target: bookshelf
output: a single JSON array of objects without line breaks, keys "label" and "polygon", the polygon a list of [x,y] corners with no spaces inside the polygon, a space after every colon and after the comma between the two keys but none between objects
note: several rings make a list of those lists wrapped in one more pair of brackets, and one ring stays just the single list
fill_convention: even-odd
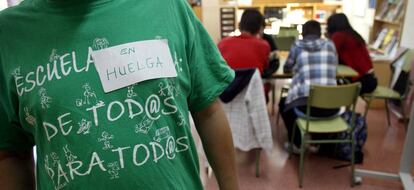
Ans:
[{"label": "bookshelf", "polygon": [[221,38],[224,38],[229,36],[231,32],[235,31],[236,27],[235,16],[236,18],[236,9],[233,7],[228,7],[226,8],[220,8],[220,22]]},{"label": "bookshelf", "polygon": [[[287,15],[290,13],[295,12],[303,14],[303,18],[299,20],[294,20],[290,19],[289,24],[294,27],[299,24],[302,24],[306,21],[312,19],[319,21],[323,25],[325,25],[328,17],[334,13],[342,12],[342,2],[335,2],[325,3],[321,0],[256,0],[252,0],[251,5],[239,5],[236,0],[220,0],[221,12],[221,38],[228,36],[230,33],[230,27],[226,27],[223,31],[223,22],[231,22],[226,19],[223,19],[223,10],[230,9],[234,8],[233,19],[235,29],[237,28],[237,24],[244,9],[252,8],[261,11],[264,17],[268,20],[276,18],[282,20],[289,16]],[[270,26],[270,22],[268,22],[268,29]]]},{"label": "bookshelf", "polygon": [[407,0],[377,0],[375,17],[369,41],[370,47],[373,51],[382,55],[388,56],[388,55],[392,57],[398,50],[401,38],[401,34],[403,29],[404,17],[406,9]]}]

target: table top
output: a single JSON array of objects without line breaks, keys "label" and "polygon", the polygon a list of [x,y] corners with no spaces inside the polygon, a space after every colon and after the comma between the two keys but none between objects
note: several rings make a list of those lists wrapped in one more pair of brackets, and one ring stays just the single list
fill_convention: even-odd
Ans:
[{"label": "table top", "polygon": [[[338,65],[337,68],[337,77],[339,78],[354,77],[358,76],[358,74],[355,70],[348,66],[344,65]],[[278,70],[272,74],[271,78],[278,79],[282,79],[291,78],[293,77],[293,73],[285,73],[283,72],[283,68],[284,64],[282,64],[281,64]],[[284,61],[282,62],[284,63]]]},{"label": "table top", "polygon": [[341,65],[341,64],[337,66],[337,77],[356,77],[358,76],[358,72],[351,68],[351,67],[345,65]]}]

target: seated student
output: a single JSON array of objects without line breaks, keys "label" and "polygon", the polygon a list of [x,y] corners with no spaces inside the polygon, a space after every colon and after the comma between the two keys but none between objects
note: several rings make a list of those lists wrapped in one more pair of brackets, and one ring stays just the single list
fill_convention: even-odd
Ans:
[{"label": "seated student", "polygon": [[264,71],[263,75],[261,76],[264,78],[268,78],[279,68],[280,62],[278,52],[278,48],[272,36],[265,33],[264,34],[265,22],[263,22],[263,27],[260,33],[261,33],[261,38],[267,42],[269,44],[270,48],[270,52],[268,58],[268,66]]},{"label": "seated student", "polygon": [[[242,15],[239,27],[241,34],[240,36],[228,37],[219,42],[218,47],[223,57],[232,69],[237,69],[258,68],[262,77],[268,66],[268,59],[270,52],[270,46],[265,40],[261,39],[261,33],[263,30],[264,22],[264,18],[262,14],[257,10],[253,9],[246,9]],[[265,89],[266,101],[269,99],[268,96],[269,89],[268,85],[265,85]]]},{"label": "seated student", "polygon": [[369,93],[375,90],[377,86],[377,79],[374,74],[372,62],[364,40],[352,27],[349,22],[345,14],[339,13],[341,14],[334,14],[328,18],[327,27],[328,37],[335,43],[336,49],[338,53],[339,63],[346,65],[352,68],[358,72],[359,76],[350,80],[354,81],[352,82],[359,81],[361,84],[361,89],[360,94]]},{"label": "seated student", "polygon": [[268,57],[270,52],[270,48],[268,43],[260,37],[260,32],[264,24],[264,19],[260,12],[254,9],[246,9],[242,15],[239,27],[241,34],[240,36],[228,37],[219,42],[218,47],[222,55],[232,69],[238,69],[255,68],[259,69],[261,75],[263,75],[264,71],[268,66]]},{"label": "seated student", "polygon": [[[336,67],[338,63],[338,60],[334,44],[329,40],[321,39],[321,27],[319,22],[312,20],[307,22],[303,26],[303,30],[302,35],[304,36],[303,40],[297,40],[293,45],[291,49],[287,60],[284,66],[284,72],[293,72],[294,74],[288,95],[280,100],[279,107],[280,112],[288,132],[288,139],[292,139],[292,134],[294,123],[298,117],[293,109],[296,108],[304,113],[306,110],[307,98],[309,95],[309,89],[311,84],[336,86]],[[339,110],[328,109],[312,108],[311,111],[311,115],[315,117],[323,117],[335,115]],[[301,143],[300,135],[296,135],[294,138],[294,142],[293,151],[297,150]],[[288,143],[284,146],[290,146]]]}]

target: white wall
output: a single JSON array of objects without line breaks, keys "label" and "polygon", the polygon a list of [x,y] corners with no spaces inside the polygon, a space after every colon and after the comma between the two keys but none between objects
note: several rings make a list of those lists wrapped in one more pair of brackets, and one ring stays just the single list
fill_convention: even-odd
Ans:
[{"label": "white wall", "polygon": [[368,8],[368,0],[344,0],[343,3],[343,10],[344,14],[346,14],[350,21],[353,27],[367,42],[369,41],[370,33],[373,23],[375,13],[375,9],[372,9]]},{"label": "white wall", "polygon": [[414,0],[408,0],[408,5],[406,10],[405,21],[402,35],[401,46],[405,47],[412,48],[414,49],[414,27],[413,23],[414,17]]},{"label": "white wall", "polygon": [[23,0],[0,0],[0,11],[8,7],[17,5]]},{"label": "white wall", "polygon": [[214,42],[218,43],[221,37],[220,32],[220,11],[219,0],[203,0],[202,3],[202,8],[203,24],[204,26],[207,30],[214,41]]},{"label": "white wall", "polygon": [[0,11],[6,8],[7,8],[7,1],[5,0],[0,0]]},{"label": "white wall", "polygon": [[14,6],[20,3],[22,0],[0,0],[1,1],[7,1],[9,7],[10,6]]}]

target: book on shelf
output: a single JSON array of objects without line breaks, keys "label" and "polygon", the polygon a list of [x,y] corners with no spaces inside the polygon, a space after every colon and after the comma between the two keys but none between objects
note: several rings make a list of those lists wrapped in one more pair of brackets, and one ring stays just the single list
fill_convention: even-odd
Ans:
[{"label": "book on shelf", "polygon": [[397,6],[395,12],[393,19],[394,22],[396,22],[400,21],[404,11],[404,2],[405,1],[401,0],[400,1]]},{"label": "book on shelf", "polygon": [[397,20],[397,19],[402,11],[403,7],[403,0],[398,0],[400,1],[395,2],[394,7],[393,5],[390,11],[389,11],[387,15],[386,20],[394,22],[398,21]]},{"label": "book on shelf", "polygon": [[378,34],[373,44],[372,45],[373,48],[375,49],[379,49],[382,44],[383,41],[385,37],[388,32],[388,28],[382,28],[380,32]]},{"label": "book on shelf", "polygon": [[394,2],[384,1],[383,2],[379,8],[379,13],[374,17],[378,20],[382,20],[390,22],[398,22],[402,16],[404,7],[404,0],[395,0]]},{"label": "book on shelf", "polygon": [[395,48],[398,46],[398,42],[397,35],[393,35],[389,43],[383,46],[385,47],[383,49],[384,53],[388,54],[392,54],[391,53],[394,49]]},{"label": "book on shelf", "polygon": [[374,42],[371,46],[371,48],[376,50],[377,51],[382,54],[391,54],[398,46],[398,34],[394,29],[386,28],[382,28]]},{"label": "book on shelf", "polygon": [[380,20],[385,17],[386,14],[388,10],[389,6],[389,5],[388,1],[383,1],[379,8],[380,12],[379,10],[379,13],[377,13],[375,18]]},{"label": "book on shelf", "polygon": [[393,29],[388,29],[388,31],[385,36],[381,44],[380,49],[384,49],[385,47],[389,45],[393,38],[394,36],[395,38],[395,30]]}]

